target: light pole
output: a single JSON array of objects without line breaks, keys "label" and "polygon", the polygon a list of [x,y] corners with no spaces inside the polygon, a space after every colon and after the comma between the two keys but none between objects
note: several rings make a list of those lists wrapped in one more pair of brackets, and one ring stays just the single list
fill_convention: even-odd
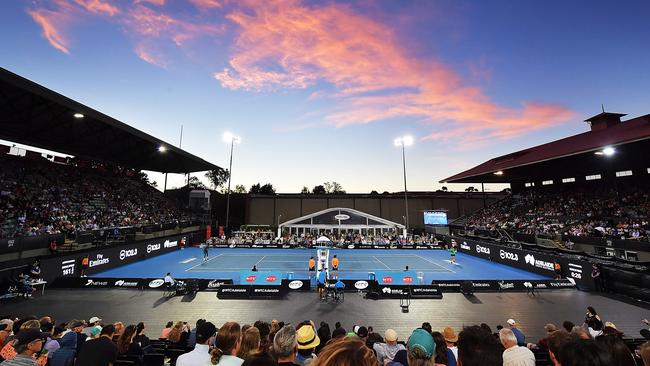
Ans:
[{"label": "light pole", "polygon": [[234,146],[234,144],[240,142],[240,137],[236,136],[229,132],[225,132],[223,136],[223,141],[231,144],[230,155],[229,171],[227,197],[227,201],[226,220],[225,227],[227,231],[229,224],[229,212],[230,200],[231,188],[232,166],[232,161]]},{"label": "light pole", "polygon": [[277,229],[277,237],[280,238],[281,236],[281,232],[279,224],[279,222],[282,216],[282,214],[281,214],[277,216],[277,225],[276,223]]},{"label": "light pole", "polygon": [[403,167],[404,189],[405,209],[405,232],[408,233],[409,221],[408,204],[407,177],[406,173],[405,152],[405,147],[412,145],[414,140],[412,136],[406,135],[405,136],[399,137],[394,140],[394,145],[400,147],[400,145],[402,149]]}]

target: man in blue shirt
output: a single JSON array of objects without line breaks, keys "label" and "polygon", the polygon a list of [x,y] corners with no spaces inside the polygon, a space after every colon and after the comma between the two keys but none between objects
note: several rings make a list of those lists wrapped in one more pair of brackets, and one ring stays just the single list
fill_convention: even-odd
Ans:
[{"label": "man in blue shirt", "polygon": [[335,284],[335,295],[337,300],[340,300],[342,297],[343,292],[345,288],[345,284],[339,278]]},{"label": "man in blue shirt", "polygon": [[525,340],[525,336],[521,330],[517,328],[517,324],[515,320],[513,319],[508,319],[507,322],[511,329],[517,339],[517,344],[520,346],[526,346]]},{"label": "man in blue shirt", "polygon": [[322,300],[324,298],[325,286],[326,278],[326,274],[325,270],[321,270],[318,274],[317,279],[317,285],[319,296]]}]

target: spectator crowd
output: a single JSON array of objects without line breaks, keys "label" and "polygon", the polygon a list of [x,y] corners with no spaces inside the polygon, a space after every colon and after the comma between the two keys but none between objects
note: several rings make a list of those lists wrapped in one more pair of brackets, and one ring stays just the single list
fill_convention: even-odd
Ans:
[{"label": "spectator crowd", "polygon": [[137,172],[119,167],[85,162],[65,164],[55,163],[43,158],[39,159],[32,159],[5,154],[0,156],[0,238],[63,233],[72,238],[76,232],[105,228],[178,222],[183,217],[174,204],[160,192],[143,180]]},{"label": "spectator crowd", "polygon": [[[428,321],[408,334],[398,334],[393,328],[376,333],[372,326],[354,326],[346,330],[338,321],[332,329],[328,323],[322,321],[318,326],[311,320],[302,321],[294,325],[274,320],[241,325],[233,320],[218,326],[202,318],[191,326],[186,321],[168,322],[158,337],[154,337],[143,323],[127,325],[120,322],[108,323],[97,317],[60,323],[48,316],[17,319],[7,316],[0,320],[0,366],[69,366],[150,365],[203,366],[214,365],[231,366],[294,366],[480,366],[530,366],[541,365],[568,366],[650,366],[650,342],[631,341],[610,322],[604,322],[592,307],[588,307],[584,321],[580,326],[566,320],[560,327],[550,323],[544,327],[545,336],[535,341],[528,340],[516,319],[508,319],[505,327],[498,325],[494,332],[488,324],[464,326],[458,333],[450,326],[436,331]],[[650,339],[650,330],[644,329],[640,333]]]}]

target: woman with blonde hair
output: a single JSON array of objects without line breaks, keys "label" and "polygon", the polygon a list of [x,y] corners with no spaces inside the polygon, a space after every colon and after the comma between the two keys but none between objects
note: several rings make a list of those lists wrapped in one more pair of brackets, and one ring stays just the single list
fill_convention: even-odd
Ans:
[{"label": "woman with blonde hair", "polygon": [[238,357],[245,360],[252,357],[256,357],[260,355],[260,345],[261,339],[259,330],[255,327],[251,327],[242,333],[241,344],[237,356]]},{"label": "woman with blonde hair", "polygon": [[227,322],[218,330],[215,340],[215,346],[211,353],[211,362],[213,365],[228,366],[240,366],[244,361],[244,360],[236,356],[239,352],[241,341],[241,329],[239,324],[235,322]]},{"label": "woman with blonde hair", "polygon": [[310,364],[313,366],[377,366],[377,359],[373,351],[365,345],[365,344],[359,337],[346,337],[339,339],[333,340],[323,348],[316,359]]},{"label": "woman with blonde hair", "polygon": [[171,343],[183,345],[186,345],[189,334],[187,330],[187,326],[183,321],[178,321],[169,333],[167,340]]}]

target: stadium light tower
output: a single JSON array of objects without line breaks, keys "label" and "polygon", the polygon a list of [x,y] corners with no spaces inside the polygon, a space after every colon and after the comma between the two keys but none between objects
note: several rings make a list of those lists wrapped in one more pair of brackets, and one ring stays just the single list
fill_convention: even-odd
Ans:
[{"label": "stadium light tower", "polygon": [[229,211],[230,201],[231,187],[232,165],[232,159],[233,155],[234,145],[240,143],[241,138],[229,132],[223,134],[223,141],[231,144],[230,157],[228,182],[227,199],[226,222],[225,225],[227,231],[229,225]]},{"label": "stadium light tower", "polygon": [[408,233],[409,221],[408,205],[407,177],[406,173],[405,152],[405,147],[413,145],[414,140],[412,136],[406,135],[405,136],[399,137],[394,140],[394,145],[402,148],[403,167],[404,187],[405,209],[405,233]]}]

